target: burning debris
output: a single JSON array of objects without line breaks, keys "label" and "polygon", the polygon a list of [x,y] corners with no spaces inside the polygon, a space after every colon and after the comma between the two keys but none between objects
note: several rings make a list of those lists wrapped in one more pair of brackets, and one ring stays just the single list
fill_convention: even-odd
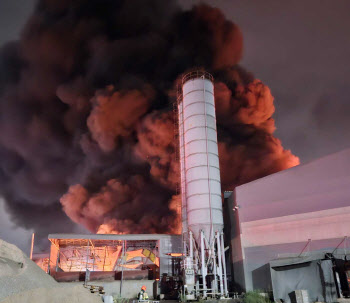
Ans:
[{"label": "burning debris", "polygon": [[172,105],[177,77],[195,66],[204,68],[214,75],[222,190],[228,190],[238,185],[298,164],[298,158],[283,148],[280,141],[273,136],[275,125],[271,117],[274,112],[273,98],[268,87],[238,66],[242,51],[242,36],[240,30],[217,9],[204,5],[195,6],[191,11],[182,11],[174,1],[119,1],[109,0],[51,1],[41,0],[23,30],[20,41],[11,43],[2,48],[0,54],[0,179],[1,193],[6,199],[7,209],[17,224],[45,234],[58,228],[63,232],[72,230],[74,226],[62,211],[72,220],[93,232],[142,233],[161,233],[174,232],[179,227],[176,188],[179,177],[178,162],[175,157],[176,143],[173,138],[175,126]]}]

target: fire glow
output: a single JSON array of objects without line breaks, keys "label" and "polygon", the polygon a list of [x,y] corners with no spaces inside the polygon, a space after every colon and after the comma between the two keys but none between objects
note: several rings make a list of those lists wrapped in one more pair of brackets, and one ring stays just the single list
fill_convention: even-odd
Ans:
[{"label": "fire glow", "polygon": [[64,236],[64,238],[50,238],[51,246],[49,260],[48,262],[40,259],[36,261],[38,265],[48,272],[58,280],[62,281],[79,279],[79,273],[88,271],[93,272],[96,277],[110,277],[114,279],[115,273],[119,273],[125,270],[138,274],[145,274],[151,271],[154,276],[159,278],[159,241],[155,240],[124,240],[108,239],[98,236],[92,239],[88,238],[71,238]]},{"label": "fire glow", "polygon": [[99,2],[86,0],[78,3],[70,1],[40,1],[22,32],[20,40],[5,46],[0,54],[6,76],[0,78],[2,113],[0,120],[1,186],[7,209],[18,224],[36,231],[39,239],[51,231],[72,232],[75,227],[72,221],[92,232],[117,233],[179,233],[179,212],[180,198],[176,189],[179,181],[179,165],[176,156],[176,141],[173,134],[177,126],[172,110],[178,77],[192,68],[202,67],[214,76],[214,84],[222,190],[229,190],[238,185],[296,165],[300,162],[290,151],[284,150],[280,141],[274,137],[275,124],[272,118],[275,109],[270,89],[238,65],[242,54],[242,35],[238,27],[224,16],[220,10],[203,4],[194,7],[189,11],[182,11],[175,1],[153,1],[154,7],[150,12],[148,2],[139,2],[137,11],[129,1],[106,0],[102,7]]}]

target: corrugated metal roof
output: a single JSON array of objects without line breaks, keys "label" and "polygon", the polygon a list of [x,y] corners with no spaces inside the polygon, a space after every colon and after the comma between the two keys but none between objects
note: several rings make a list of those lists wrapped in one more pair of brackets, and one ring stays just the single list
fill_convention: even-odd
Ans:
[{"label": "corrugated metal roof", "polygon": [[180,237],[181,237],[181,235],[167,234],[49,234],[47,239],[79,239],[102,240],[154,240],[158,240],[167,238]]}]

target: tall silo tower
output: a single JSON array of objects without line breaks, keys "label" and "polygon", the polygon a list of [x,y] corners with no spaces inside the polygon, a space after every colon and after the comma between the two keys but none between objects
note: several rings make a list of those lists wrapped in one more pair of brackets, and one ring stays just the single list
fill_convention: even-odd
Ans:
[{"label": "tall silo tower", "polygon": [[223,240],[223,222],[221,189],[216,124],[213,76],[204,71],[195,71],[184,75],[182,79],[180,94],[178,98],[178,109],[181,181],[183,234],[185,243],[184,248],[185,252],[184,267],[187,299],[210,296],[227,296],[227,289],[225,260]]}]

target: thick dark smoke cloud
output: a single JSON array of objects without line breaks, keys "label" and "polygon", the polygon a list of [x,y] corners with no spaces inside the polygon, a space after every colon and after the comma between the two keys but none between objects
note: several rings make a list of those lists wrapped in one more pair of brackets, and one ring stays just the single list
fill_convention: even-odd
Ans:
[{"label": "thick dark smoke cloud", "polygon": [[174,120],[172,109],[176,81],[180,74],[194,68],[203,68],[212,73],[216,80],[215,85],[223,190],[228,190],[240,184],[298,164],[298,159],[282,147],[280,141],[273,136],[275,128],[272,116],[274,112],[273,98],[268,87],[237,65],[242,55],[242,36],[238,27],[226,19],[220,10],[203,5],[197,6],[189,11],[181,11],[175,1],[57,0],[41,0],[24,28],[20,41],[8,44],[0,50],[0,178],[1,194],[5,197],[7,209],[16,223],[27,228],[33,228],[45,235],[49,232],[64,232],[74,229],[70,219],[94,232],[176,232],[179,198],[176,194],[176,184],[179,178],[178,164],[175,159]]}]

